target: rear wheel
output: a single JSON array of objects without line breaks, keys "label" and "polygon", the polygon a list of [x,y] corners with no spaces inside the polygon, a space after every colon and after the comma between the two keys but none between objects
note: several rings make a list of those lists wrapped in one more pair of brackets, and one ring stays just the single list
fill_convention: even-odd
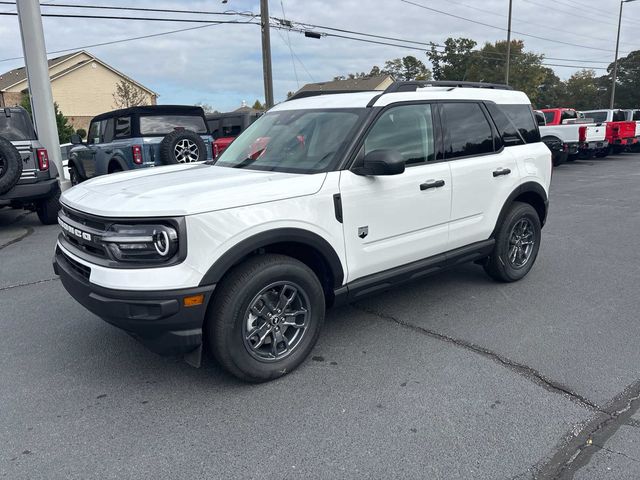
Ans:
[{"label": "rear wheel", "polygon": [[74,164],[70,164],[72,165],[69,165],[69,170],[70,182],[72,186],[78,185],[82,180],[77,169],[77,168]]},{"label": "rear wheel", "polygon": [[251,258],[233,269],[218,286],[207,315],[206,334],[208,343],[215,357],[226,370],[244,381],[259,382],[271,380],[290,372],[302,363],[312,350],[317,340],[324,320],[325,300],[322,286],[313,271],[303,263],[284,255],[266,254]]},{"label": "rear wheel", "polygon": [[56,193],[48,198],[40,201],[36,204],[36,212],[40,222],[44,225],[51,225],[57,223],[58,213],[60,206],[59,200],[60,196],[60,190],[56,188]]},{"label": "rear wheel", "polygon": [[535,209],[529,204],[515,201],[499,228],[495,238],[496,242],[493,252],[484,267],[487,274],[497,281],[510,282],[520,280],[529,272],[536,260],[540,245],[541,237],[541,222]]}]

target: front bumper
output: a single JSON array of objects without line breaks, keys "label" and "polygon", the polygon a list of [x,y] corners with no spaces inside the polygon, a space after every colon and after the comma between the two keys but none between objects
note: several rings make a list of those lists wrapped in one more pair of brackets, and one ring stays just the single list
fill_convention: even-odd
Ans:
[{"label": "front bumper", "polygon": [[[109,323],[129,333],[151,350],[162,355],[175,355],[188,353],[198,348],[202,344],[203,326],[207,306],[216,285],[195,288],[161,291],[128,291],[109,289],[92,284],[89,280],[88,267],[73,260],[57,247],[53,261],[54,272],[59,276],[64,287],[78,302],[90,311]],[[205,299],[201,305],[185,307],[183,303],[185,297],[203,293]]]}]

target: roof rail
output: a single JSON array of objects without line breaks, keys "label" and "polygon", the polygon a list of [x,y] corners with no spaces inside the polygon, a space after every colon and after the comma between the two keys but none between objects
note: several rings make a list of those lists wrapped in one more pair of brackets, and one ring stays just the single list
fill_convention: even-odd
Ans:
[{"label": "roof rail", "polygon": [[406,92],[411,92],[415,91],[419,88],[430,87],[471,88],[482,88],[508,90],[514,90],[510,85],[498,84],[479,82],[453,81],[396,81],[387,88],[383,93]]},{"label": "roof rail", "polygon": [[287,101],[292,100],[305,98],[324,95],[342,94],[349,93],[367,92],[373,90],[367,89],[361,89],[363,90],[355,89],[351,89],[349,90],[311,90],[301,91],[296,93],[287,99]]}]

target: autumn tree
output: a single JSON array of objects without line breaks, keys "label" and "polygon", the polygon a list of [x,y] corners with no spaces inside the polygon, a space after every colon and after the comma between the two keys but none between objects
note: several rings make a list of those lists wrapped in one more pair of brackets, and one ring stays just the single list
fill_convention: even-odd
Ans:
[{"label": "autumn tree", "polygon": [[382,74],[391,75],[396,81],[423,80],[431,80],[431,72],[422,61],[413,56],[406,56],[404,57],[386,61],[384,67],[381,71]]},{"label": "autumn tree", "polygon": [[113,94],[114,104],[114,108],[127,108],[137,106],[145,105],[149,103],[148,96],[138,87],[131,82],[123,79],[116,85],[116,90]]}]

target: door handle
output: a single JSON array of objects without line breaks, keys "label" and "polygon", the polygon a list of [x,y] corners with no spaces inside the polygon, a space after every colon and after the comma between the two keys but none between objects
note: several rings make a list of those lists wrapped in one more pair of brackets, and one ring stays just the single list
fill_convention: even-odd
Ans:
[{"label": "door handle", "polygon": [[505,169],[500,169],[493,171],[493,177],[508,175],[511,173],[511,170],[507,168]]},{"label": "door handle", "polygon": [[423,191],[429,189],[436,188],[440,188],[444,186],[446,181],[442,180],[438,180],[436,181],[428,181],[424,183],[420,184],[420,190]]}]

